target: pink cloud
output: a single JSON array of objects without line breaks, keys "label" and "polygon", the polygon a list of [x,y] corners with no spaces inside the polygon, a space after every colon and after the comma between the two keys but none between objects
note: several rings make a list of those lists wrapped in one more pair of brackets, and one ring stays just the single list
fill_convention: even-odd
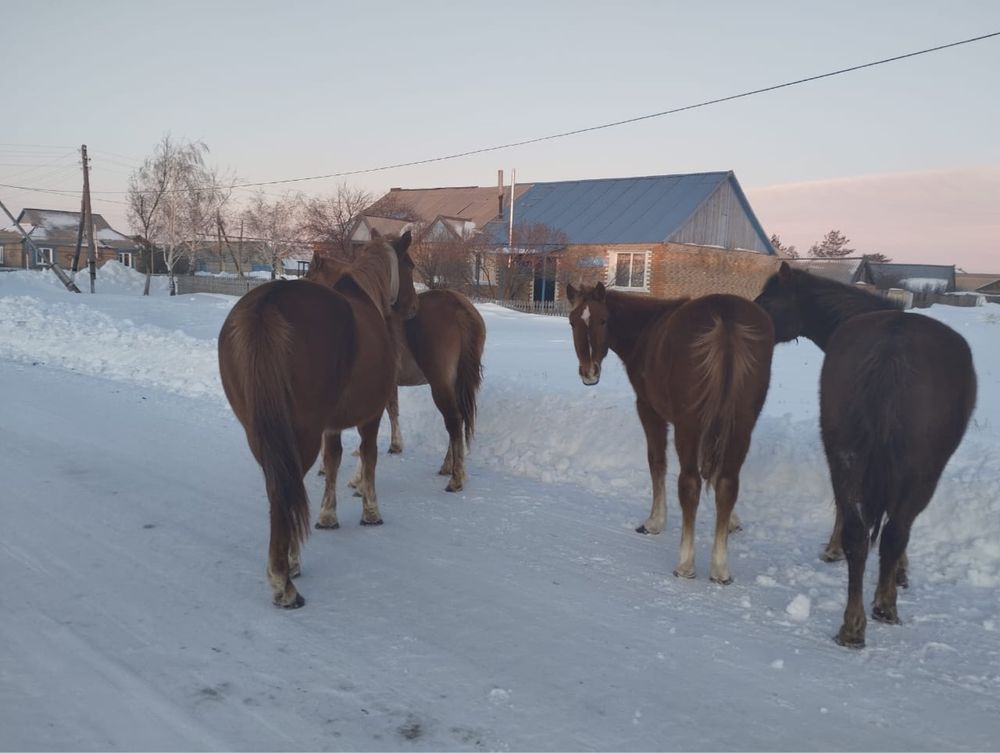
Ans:
[{"label": "pink cloud", "polygon": [[802,255],[829,230],[838,229],[846,235],[859,253],[880,252],[899,262],[955,264],[969,271],[1000,272],[1000,165],[977,168],[885,174],[786,184],[747,189],[749,200],[768,233],[777,233],[785,245],[794,244]]}]

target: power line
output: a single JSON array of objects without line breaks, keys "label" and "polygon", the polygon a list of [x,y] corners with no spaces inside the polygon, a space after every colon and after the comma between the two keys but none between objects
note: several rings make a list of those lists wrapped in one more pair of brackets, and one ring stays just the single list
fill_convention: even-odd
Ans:
[{"label": "power line", "polygon": [[[852,66],[820,74],[696,103],[602,124],[486,147],[434,157],[368,168],[344,171],[320,175],[234,184],[233,188],[242,189],[263,186],[287,184],[367,174],[446,161],[564,138],[635,123],[736,100],[820,80],[981,41],[1000,36],[1000,31],[978,36]],[[94,194],[115,195],[125,195],[126,191],[95,191]],[[25,190],[39,190],[16,186],[0,183],[4,187]],[[177,192],[191,190],[186,188],[167,192]],[[209,190],[213,187],[207,186],[199,190]]]}]

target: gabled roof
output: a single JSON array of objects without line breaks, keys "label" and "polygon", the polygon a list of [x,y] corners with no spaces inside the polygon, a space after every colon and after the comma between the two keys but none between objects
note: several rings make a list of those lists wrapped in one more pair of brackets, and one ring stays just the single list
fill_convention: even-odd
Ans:
[{"label": "gabled roof", "polygon": [[975,291],[996,286],[1000,281],[1000,273],[996,274],[980,273],[962,273],[956,272],[956,289],[964,291]]},{"label": "gabled roof", "polygon": [[[409,209],[425,223],[430,222],[440,216],[474,221],[478,230],[498,216],[499,207],[497,187],[485,187],[471,186],[416,189],[393,188],[377,202],[373,211],[381,204],[386,203]],[[515,185],[514,192],[515,200],[530,188],[530,184]],[[508,185],[504,187],[504,203],[509,203],[510,189]]]},{"label": "gabled roof", "polygon": [[[752,240],[743,247],[769,254],[775,253],[732,171],[703,173],[536,183],[514,202],[514,224],[541,224],[564,233],[572,245],[588,245],[677,242],[732,247],[711,237],[726,230],[719,225],[734,222],[729,216],[722,224],[710,217],[699,218],[697,213],[714,199],[734,202],[742,211]],[[505,218],[492,222],[487,230],[499,243],[505,238]],[[728,188],[728,196],[720,198],[721,192]]]},{"label": "gabled roof", "polygon": [[[32,240],[38,243],[49,243],[53,245],[75,245],[80,221],[80,212],[27,208],[19,214],[18,221],[28,232]],[[139,247],[133,240],[113,229],[100,214],[93,215],[97,245],[107,247],[126,250],[133,250]],[[83,244],[86,245],[86,233]]]}]

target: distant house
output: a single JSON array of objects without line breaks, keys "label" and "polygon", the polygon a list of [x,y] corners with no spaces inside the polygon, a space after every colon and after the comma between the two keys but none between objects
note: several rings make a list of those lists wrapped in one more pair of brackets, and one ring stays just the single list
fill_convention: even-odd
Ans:
[{"label": "distant house", "polygon": [[[423,238],[474,237],[481,251],[473,279],[484,294],[539,301],[560,300],[565,282],[592,283],[600,280],[619,289],[665,297],[727,292],[754,298],[769,274],[776,270],[778,258],[732,171],[709,173],[535,183],[516,186],[512,209],[509,186],[500,194],[497,188],[392,189],[376,206],[406,207],[425,227]],[[526,281],[518,288],[506,284],[513,275]]]},{"label": "distant house", "polygon": [[1000,274],[978,273],[956,273],[955,278],[956,289],[960,291],[975,292],[990,295],[1000,295]]},{"label": "distant house", "polygon": [[894,288],[907,290],[915,294],[924,293],[947,293],[956,291],[956,274],[954,265],[914,264],[867,262],[869,280],[878,290],[886,290]]},{"label": "distant house", "polygon": [[803,270],[815,275],[846,284],[870,283],[866,268],[865,260],[861,257],[817,258],[811,258],[789,259],[789,263],[795,268]]},{"label": "distant house", "polygon": [[[37,250],[33,251],[30,244],[14,229],[8,228],[0,234],[0,266],[26,269],[42,267],[55,262],[65,268],[70,268],[75,251],[80,221],[80,212],[27,208],[18,215],[17,221],[28,234]],[[133,268],[138,260],[140,247],[136,242],[112,228],[101,215],[95,214],[93,218],[95,228],[96,256],[98,265],[113,258]],[[85,232],[81,247],[80,262],[81,267],[85,265],[88,258],[89,246]]]}]

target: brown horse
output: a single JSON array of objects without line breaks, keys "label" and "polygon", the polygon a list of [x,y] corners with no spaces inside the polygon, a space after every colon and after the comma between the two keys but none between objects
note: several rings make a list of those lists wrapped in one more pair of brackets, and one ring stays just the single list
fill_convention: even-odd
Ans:
[{"label": "brown horse", "polygon": [[960,443],[975,404],[976,378],[968,345],[959,334],[931,317],[901,311],[891,302],[858,289],[797,270],[784,263],[768,281],[757,301],[772,316],[779,343],[804,335],[825,351],[820,387],[820,427],[839,516],[827,553],[834,555],[837,527],[848,563],[848,600],[842,625],[835,639],[843,646],[864,647],[866,620],[863,598],[863,576],[869,547],[881,530],[879,579],[871,615],[878,621],[897,625],[897,583],[906,583],[905,554],[913,521],[930,501],[946,463]]},{"label": "brown horse", "polygon": [[308,532],[309,512],[303,475],[315,460],[322,441],[326,468],[330,469],[317,527],[337,528],[335,485],[341,454],[340,431],[353,425],[361,428],[363,525],[381,524],[374,483],[377,430],[394,381],[395,354],[386,320],[393,305],[410,311],[416,304],[408,233],[392,244],[376,236],[363,250],[357,262],[333,289],[308,281],[275,281],[255,288],[240,299],[225,320],[219,335],[220,374],[227,398],[245,430],[250,448],[263,470],[270,507],[271,531],[267,572],[276,605],[295,609],[305,603],[290,579],[300,572],[299,550]]},{"label": "brown horse", "polygon": [[[398,386],[430,385],[433,399],[444,420],[449,437],[448,447],[439,474],[451,476],[445,490],[452,492],[462,490],[466,478],[464,457],[466,445],[471,443],[475,427],[476,399],[482,376],[481,360],[485,342],[485,323],[473,304],[463,294],[450,290],[430,290],[419,294],[416,315],[408,319],[396,311],[389,321],[399,354]],[[326,257],[316,257],[305,278],[333,286],[349,266],[344,262]],[[387,406],[391,426],[390,453],[402,453],[402,438],[399,423],[398,390],[394,386]]]},{"label": "brown horse", "polygon": [[[474,305],[462,294],[452,290],[440,289],[420,293],[417,315],[404,323],[405,346],[401,354],[398,382],[400,386],[430,385],[434,403],[442,415],[449,438],[448,448],[439,474],[451,476],[445,490],[452,492],[462,490],[466,478],[464,457],[466,445],[471,443],[475,428],[476,400],[482,377],[482,356],[485,343],[485,323]],[[390,453],[403,451],[398,416],[398,390],[393,390],[388,409],[391,427]]]},{"label": "brown horse", "polygon": [[647,439],[647,455],[653,491],[652,509],[648,520],[636,530],[641,533],[661,533],[666,522],[665,481],[668,422],[673,424],[680,467],[678,494],[683,515],[683,528],[676,576],[694,578],[694,525],[703,477],[716,492],[716,524],[710,571],[711,580],[725,585],[732,582],[728,564],[727,544],[733,508],[738,495],[739,473],[750,446],[751,433],[767,395],[774,340],[773,327],[765,311],[748,300],[730,295],[712,295],[696,299],[664,300],[607,290],[601,282],[593,288],[577,290],[567,285],[567,296],[572,308],[570,318],[581,378],[585,386],[599,383],[602,362],[609,348],[621,357],[636,395],[636,407]]}]

